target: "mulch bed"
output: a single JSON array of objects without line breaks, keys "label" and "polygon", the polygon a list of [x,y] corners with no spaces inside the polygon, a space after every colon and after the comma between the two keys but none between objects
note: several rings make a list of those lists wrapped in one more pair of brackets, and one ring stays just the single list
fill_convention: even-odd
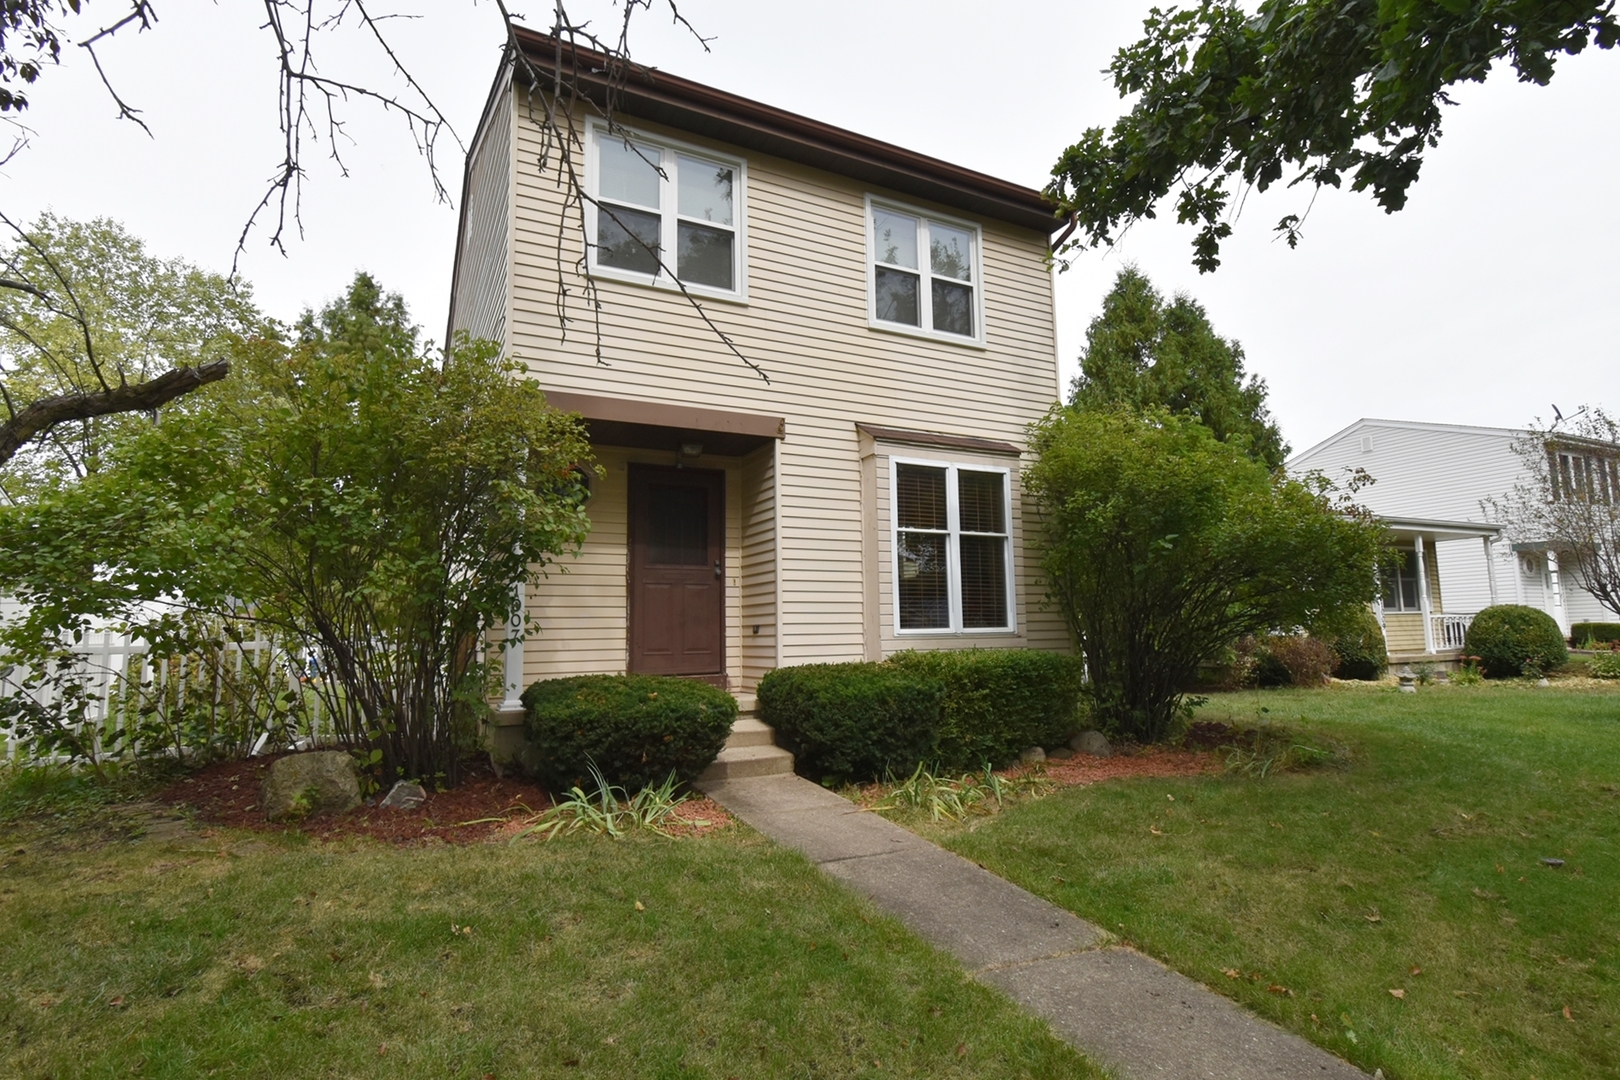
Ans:
[{"label": "mulch bed", "polygon": [[1089,784],[1112,779],[1127,778],[1192,776],[1220,772],[1224,766],[1221,757],[1206,750],[1154,747],[1130,749],[1105,758],[1081,754],[1065,759],[1048,759],[1044,765],[1046,777],[1062,787]]}]

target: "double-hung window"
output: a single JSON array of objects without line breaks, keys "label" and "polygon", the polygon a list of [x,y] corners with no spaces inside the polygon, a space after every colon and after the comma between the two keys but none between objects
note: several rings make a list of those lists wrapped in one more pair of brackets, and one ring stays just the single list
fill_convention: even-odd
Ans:
[{"label": "double-hung window", "polygon": [[916,211],[871,201],[868,216],[869,246],[869,315],[873,325],[887,328],[910,329],[930,336],[974,342],[982,340],[982,311],[978,228],[964,223],[946,221]]},{"label": "double-hung window", "polygon": [[676,278],[695,293],[742,298],[744,270],[742,214],[742,163],[642,138],[617,134],[591,125],[592,160],[589,188],[596,202],[587,212],[591,269],[602,276],[673,288]]},{"label": "double-hung window", "polygon": [[968,632],[1012,630],[1009,474],[1007,470],[930,463],[893,461],[891,474],[896,628],[900,631]]},{"label": "double-hung window", "polygon": [[1384,611],[1392,613],[1415,612],[1421,610],[1419,573],[1415,553],[1403,550],[1398,553],[1398,564],[1382,573],[1382,597]]}]

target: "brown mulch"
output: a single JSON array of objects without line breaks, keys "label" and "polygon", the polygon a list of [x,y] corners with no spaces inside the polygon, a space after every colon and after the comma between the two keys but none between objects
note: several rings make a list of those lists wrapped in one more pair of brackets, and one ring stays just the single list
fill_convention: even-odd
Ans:
[{"label": "brown mulch", "polygon": [[1129,749],[1104,759],[1082,754],[1066,759],[1048,759],[1044,764],[1044,776],[1061,786],[1084,785],[1112,779],[1126,778],[1191,776],[1220,772],[1224,766],[1219,756],[1206,750],[1198,750],[1158,747]]},{"label": "brown mulch", "polygon": [[[514,776],[497,777],[486,760],[469,764],[458,787],[442,791],[429,790],[425,804],[411,811],[363,805],[344,814],[316,816],[301,822],[268,822],[258,807],[259,791],[274,757],[211,764],[172,784],[157,796],[157,803],[188,811],[202,824],[265,832],[301,832],[315,839],[328,840],[359,836],[397,845],[444,843],[463,844],[509,838],[520,833],[536,815],[553,804],[548,794],[535,782]],[[695,836],[730,823],[732,817],[708,798],[693,798],[680,805],[676,813],[684,822],[668,831],[675,836]]]}]

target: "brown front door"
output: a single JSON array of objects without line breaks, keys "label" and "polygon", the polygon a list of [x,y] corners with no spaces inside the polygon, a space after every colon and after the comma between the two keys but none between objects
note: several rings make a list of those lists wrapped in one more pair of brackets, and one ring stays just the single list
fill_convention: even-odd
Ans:
[{"label": "brown front door", "polygon": [[629,671],[638,674],[717,676],[724,675],[724,472],[631,464],[629,476]]}]

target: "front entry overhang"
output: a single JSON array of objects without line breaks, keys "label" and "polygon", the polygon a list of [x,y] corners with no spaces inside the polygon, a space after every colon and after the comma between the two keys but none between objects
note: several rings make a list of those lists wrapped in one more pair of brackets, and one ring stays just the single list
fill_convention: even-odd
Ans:
[{"label": "front entry overhang", "polygon": [[592,444],[680,452],[685,445],[700,444],[705,455],[741,456],[786,436],[785,419],[780,417],[658,402],[548,390],[545,398],[555,408],[583,416]]}]

